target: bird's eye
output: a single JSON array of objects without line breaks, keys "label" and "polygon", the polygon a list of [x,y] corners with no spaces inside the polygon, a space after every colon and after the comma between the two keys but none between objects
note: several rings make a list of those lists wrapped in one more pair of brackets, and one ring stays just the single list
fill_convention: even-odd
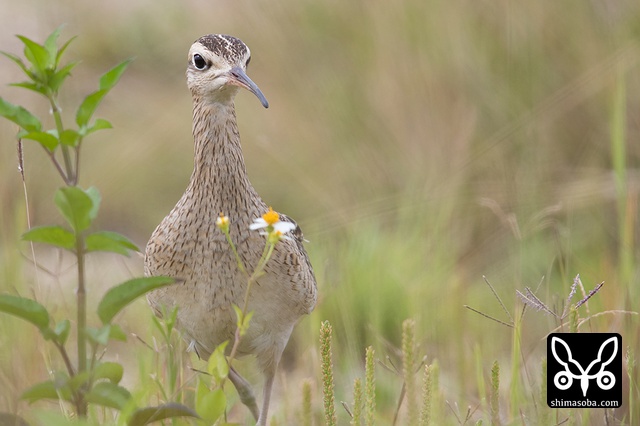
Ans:
[{"label": "bird's eye", "polygon": [[204,70],[207,66],[207,64],[205,60],[201,55],[196,53],[193,57],[193,64],[196,68],[200,70]]},{"label": "bird's eye", "polygon": [[245,64],[245,68],[247,68],[251,60],[251,57],[249,57],[246,62]]}]

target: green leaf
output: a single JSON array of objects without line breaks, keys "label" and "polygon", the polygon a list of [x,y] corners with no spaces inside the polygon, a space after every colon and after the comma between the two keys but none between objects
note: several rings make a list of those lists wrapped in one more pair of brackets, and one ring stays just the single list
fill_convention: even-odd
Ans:
[{"label": "green leaf", "polygon": [[88,338],[91,342],[99,345],[106,346],[108,343],[111,331],[111,326],[108,324],[100,328],[88,327],[86,329],[86,333]]},{"label": "green leaf", "polygon": [[27,110],[20,106],[17,106],[8,102],[1,98],[0,99],[0,115],[17,124],[28,132],[39,132],[41,129],[41,123],[39,119]]},{"label": "green leaf", "polygon": [[234,303],[232,306],[236,314],[237,321],[236,322],[237,327],[239,330],[240,336],[244,336],[249,328],[250,321],[253,315],[253,311],[243,314],[241,309]]},{"label": "green leaf", "polygon": [[40,84],[27,81],[23,82],[17,83],[12,83],[8,85],[10,86],[17,87],[21,87],[26,89],[31,90],[46,96],[46,89]]},{"label": "green leaf", "polygon": [[127,423],[128,426],[144,426],[150,423],[166,419],[180,417],[188,417],[199,418],[198,414],[190,408],[184,405],[177,403],[168,403],[155,407],[145,407],[137,410],[132,414]]},{"label": "green leaf", "polygon": [[101,91],[103,90],[108,92],[110,90],[116,85],[121,76],[132,61],[132,59],[127,59],[108,71],[100,78],[99,87]]},{"label": "green leaf", "polygon": [[161,277],[150,277],[136,278],[125,282],[108,290],[99,303],[97,310],[98,315],[104,324],[109,323],[113,318],[117,314],[127,305],[140,296],[152,290],[174,283],[174,278]]},{"label": "green leaf", "polygon": [[44,77],[46,68],[50,68],[49,64],[53,62],[49,56],[48,51],[41,45],[23,36],[19,35],[17,36],[25,45],[24,53],[26,58],[33,66],[40,78]]},{"label": "green leaf", "polygon": [[72,398],[71,392],[67,384],[66,380],[61,382],[59,381],[48,380],[32,386],[21,394],[20,398],[26,400],[30,403],[44,399],[56,399],[54,400],[62,399],[70,402]]},{"label": "green leaf", "polygon": [[123,235],[114,232],[104,231],[100,231],[87,236],[86,239],[86,249],[88,252],[93,251],[105,251],[118,253],[124,255],[128,255],[130,250],[139,251],[138,247]]},{"label": "green leaf", "polygon": [[92,222],[96,218],[98,213],[101,202],[101,196],[98,189],[93,186],[88,188],[85,192],[92,200],[93,206],[89,213],[89,216]]},{"label": "green leaf", "polygon": [[[73,392],[77,392],[87,384],[90,382],[91,376],[89,371],[85,370],[76,374],[67,381],[67,387]],[[82,391],[84,392],[84,388]]]},{"label": "green leaf", "polygon": [[104,97],[118,81],[120,77],[127,67],[131,60],[126,60],[105,73],[100,79],[99,90],[90,94],[83,100],[76,113],[76,122],[80,128],[86,127],[98,106]]},{"label": "green leaf", "polygon": [[124,407],[131,397],[131,395],[128,390],[111,382],[98,382],[85,396],[86,402],[112,408],[120,410]]},{"label": "green leaf", "polygon": [[8,58],[18,65],[25,74],[31,78],[32,74],[22,60],[17,56],[8,52],[0,51],[0,55],[1,54]]},{"label": "green leaf", "polygon": [[69,335],[70,330],[71,326],[70,321],[65,319],[57,323],[53,331],[56,337],[56,341],[61,344],[64,345]]},{"label": "green leaf", "polygon": [[74,41],[77,36],[73,36],[66,42],[62,45],[58,51],[56,58],[55,66],[57,67],[60,62],[60,60],[62,56],[72,41]]},{"label": "green leaf", "polygon": [[78,187],[64,187],[57,190],[55,194],[55,203],[60,211],[71,227],[77,233],[86,230],[90,225],[95,215],[94,198],[95,196],[94,191],[85,191]]},{"label": "green leaf", "polygon": [[21,399],[27,400],[32,403],[38,400],[45,399],[58,399],[58,392],[55,385],[53,381],[49,380],[49,381],[42,382],[34,385],[22,393]]},{"label": "green leaf", "polygon": [[228,345],[229,341],[227,340],[217,346],[210,356],[208,360],[207,371],[214,379],[216,383],[220,383],[223,379],[227,377],[229,373],[229,365],[225,355],[226,346]]},{"label": "green leaf", "polygon": [[111,123],[109,121],[102,119],[96,119],[96,120],[92,126],[87,128],[84,132],[85,136],[99,130],[107,129],[111,129],[113,127]]},{"label": "green leaf", "polygon": [[200,416],[211,424],[219,419],[223,414],[226,408],[226,396],[222,389],[218,388],[205,394],[197,403],[196,410]]},{"label": "green leaf", "polygon": [[90,120],[98,106],[104,97],[108,92],[107,90],[99,90],[92,93],[86,97],[78,108],[76,115],[76,122],[79,127],[87,126]]},{"label": "green leaf", "polygon": [[49,61],[47,64],[47,68],[54,68],[57,64],[56,58],[58,53],[57,44],[58,39],[61,31],[64,26],[65,25],[61,25],[54,30],[48,37],[45,41],[43,46],[48,54]]},{"label": "green leaf", "polygon": [[0,311],[19,317],[33,324],[37,327],[42,330],[48,329],[50,318],[48,313],[44,306],[35,301],[34,300],[11,295],[0,295]]},{"label": "green leaf", "polygon": [[124,370],[122,365],[118,363],[112,362],[104,362],[97,365],[94,370],[94,380],[104,379],[108,379],[112,384],[118,384],[122,379]]},{"label": "green leaf", "polygon": [[53,135],[47,132],[37,131],[39,132],[30,132],[21,136],[23,139],[27,139],[36,141],[40,143],[46,150],[53,151],[59,144],[58,139]]},{"label": "green leaf", "polygon": [[123,330],[119,326],[115,324],[107,324],[102,327],[98,328],[91,327],[87,327],[86,331],[88,339],[93,343],[99,345],[106,346],[109,340],[127,341],[127,337]]},{"label": "green leaf", "polygon": [[[59,426],[96,426],[96,415],[90,415],[90,420],[85,418],[74,416],[73,417],[69,416],[69,412],[66,410],[42,409],[44,410],[31,410],[30,416],[34,418],[34,425]],[[227,425],[219,425],[223,426]]]},{"label": "green leaf", "polygon": [[67,129],[62,132],[60,139],[60,143],[67,146],[76,147],[78,144],[80,140],[80,134],[76,131],[72,129]]},{"label": "green leaf", "polygon": [[51,77],[49,81],[49,86],[54,93],[58,92],[60,87],[64,81],[70,74],[72,70],[79,62],[75,61],[70,63],[66,65],[55,73]]},{"label": "green leaf", "polygon": [[48,244],[60,247],[65,249],[72,250],[75,248],[75,235],[63,227],[57,226],[42,226],[40,227],[35,227],[24,233],[21,238],[25,241],[29,241]]},{"label": "green leaf", "polygon": [[127,336],[121,328],[121,327],[116,324],[111,324],[110,327],[110,331],[109,338],[113,340],[123,341],[123,342],[127,340]]},{"label": "green leaf", "polygon": [[13,426],[29,426],[29,423],[21,417],[14,414],[4,412],[0,412],[0,425]]}]

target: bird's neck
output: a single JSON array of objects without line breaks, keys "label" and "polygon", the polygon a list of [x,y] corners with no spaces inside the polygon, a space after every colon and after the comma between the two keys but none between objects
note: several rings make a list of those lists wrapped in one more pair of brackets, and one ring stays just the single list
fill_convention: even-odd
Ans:
[{"label": "bird's neck", "polygon": [[193,123],[193,133],[195,145],[194,162],[194,169],[187,192],[191,192],[199,202],[210,203],[210,208],[225,209],[243,202],[242,198],[255,193],[248,179],[240,142],[239,132],[237,126],[235,110],[233,103],[224,104],[203,102],[194,98]]}]

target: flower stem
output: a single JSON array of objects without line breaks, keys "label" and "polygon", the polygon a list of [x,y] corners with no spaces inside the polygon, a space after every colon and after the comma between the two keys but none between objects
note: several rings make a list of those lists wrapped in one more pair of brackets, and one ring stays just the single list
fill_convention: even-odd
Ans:
[{"label": "flower stem", "polygon": [[232,240],[231,241],[230,233],[228,229],[224,229],[223,232],[231,248],[236,259],[237,264],[240,271],[246,275],[248,275],[248,273],[245,268],[243,263]]},{"label": "flower stem", "polygon": [[[275,247],[274,243],[267,242],[257,266],[247,280],[247,285],[243,305],[241,312],[241,318],[238,319],[238,324],[235,331],[234,338],[234,343],[228,358],[228,363],[230,368],[234,359],[242,337],[241,331],[240,329],[244,322],[247,314],[248,305],[251,287],[254,282],[262,273],[266,265],[272,254]],[[228,232],[226,232],[227,238],[234,252],[238,256],[235,247],[228,236]],[[243,265],[242,264],[239,260],[239,265]],[[246,273],[246,269],[242,272]]]}]

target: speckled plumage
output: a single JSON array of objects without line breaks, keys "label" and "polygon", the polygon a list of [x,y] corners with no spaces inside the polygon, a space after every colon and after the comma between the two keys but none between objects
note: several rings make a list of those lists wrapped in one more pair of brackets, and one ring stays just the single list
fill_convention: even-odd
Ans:
[{"label": "speckled plumage", "polygon": [[[224,236],[214,223],[221,212],[231,219],[230,233],[240,256],[249,270],[254,268],[265,246],[265,237],[249,229],[250,224],[269,209],[249,182],[242,154],[233,100],[239,86],[249,89],[267,106],[266,100],[244,73],[251,52],[243,42],[230,36],[210,35],[198,39],[190,49],[187,79],[193,98],[193,133],[195,145],[194,169],[187,189],[176,205],[154,231],[146,248],[145,271],[147,275],[167,275],[181,280],[176,284],[154,291],[148,295],[148,301],[158,315],[163,307],[178,306],[178,327],[200,356],[206,358],[216,346],[226,340],[233,341],[236,319],[232,304],[242,305],[248,279],[239,270],[233,254]],[[271,385],[279,359],[295,324],[301,316],[312,311],[316,302],[316,284],[311,265],[300,238],[279,241],[265,271],[251,288],[249,310],[254,311],[248,332],[241,341],[238,354],[255,354],[259,365],[265,374],[265,399],[258,424],[265,424]],[[199,69],[204,60],[207,68]]]}]

